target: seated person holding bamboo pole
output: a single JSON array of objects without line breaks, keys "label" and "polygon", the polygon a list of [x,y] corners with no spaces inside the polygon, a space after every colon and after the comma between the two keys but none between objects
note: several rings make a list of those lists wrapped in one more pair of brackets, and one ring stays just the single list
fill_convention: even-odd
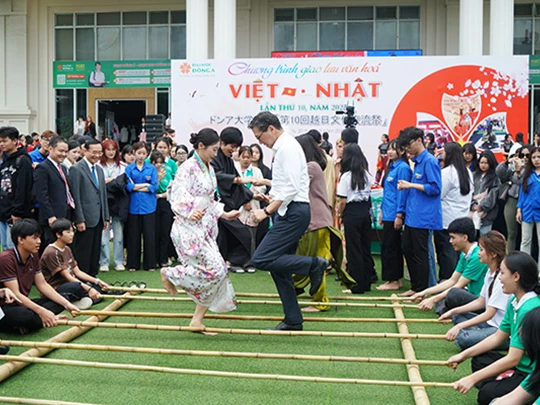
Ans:
[{"label": "seated person holding bamboo pole", "polygon": [[[3,298],[7,304],[9,304],[15,302],[20,302],[20,301],[12,291],[7,288],[1,288],[0,291],[0,298]],[[6,346],[2,346],[4,345],[0,346],[0,354],[4,354],[8,353],[10,347]],[[0,322],[4,315],[4,314],[1,308],[0,309]]]},{"label": "seated person holding bamboo pole", "polygon": [[[458,218],[450,223],[448,227],[448,232],[450,236],[450,241],[455,251],[461,251],[460,258],[453,274],[451,278],[415,294],[411,296],[411,300],[422,300],[419,305],[419,309],[423,311],[430,311],[436,304],[435,311],[439,316],[453,308],[467,304],[477,299],[482,289],[488,266],[480,262],[478,255],[479,247],[475,240],[476,236],[476,231],[473,221],[469,218]],[[434,294],[438,294],[428,298],[425,297]]]},{"label": "seated person holding bamboo pole", "polygon": [[[446,363],[449,367],[456,369],[458,365],[467,359],[472,358],[472,374],[459,380],[454,383],[454,389],[465,395],[475,385],[478,389],[478,404],[487,405],[494,399],[505,395],[518,387],[533,370],[535,366],[525,348],[519,333],[524,318],[527,313],[540,305],[537,263],[531,256],[523,252],[511,252],[503,261],[499,277],[504,293],[514,295],[511,299],[504,317],[496,333],[483,340],[474,346],[448,359]],[[506,356],[494,350],[502,344],[510,337],[510,348]]]},{"label": "seated person holding bamboo pole", "polygon": [[[489,270],[486,274],[483,287],[479,297],[468,304],[452,309],[441,316],[438,320],[452,319],[455,326],[448,331],[446,335],[447,340],[451,341],[455,340],[457,346],[464,350],[476,344],[495,333],[504,317],[510,296],[504,293],[498,276],[500,272],[500,266],[506,254],[506,239],[502,234],[496,231],[490,231],[480,237],[479,242],[480,249],[478,255],[481,262],[488,265]],[[508,342],[506,342],[498,349],[503,350],[508,350]],[[484,312],[478,314],[479,310]]]},{"label": "seated person holding bamboo pole", "polygon": [[40,261],[41,268],[46,281],[59,293],[70,301],[81,310],[87,309],[92,305],[101,301],[100,295],[102,292],[101,288],[107,288],[108,284],[80,270],[69,246],[73,242],[74,232],[71,221],[61,217],[53,222],[51,228],[51,233],[56,236],[56,241],[45,248]]},{"label": "seated person holding bamboo pole", "polygon": [[[0,308],[5,315],[0,321],[0,332],[7,332],[18,331],[22,334],[44,327],[46,328],[56,326],[58,319],[66,319],[66,315],[58,315],[65,309],[74,316],[79,309],[58,293],[46,282],[40,268],[38,253],[41,242],[40,238],[41,230],[36,220],[30,219],[23,219],[16,222],[11,229],[11,237],[16,246],[0,253],[0,283],[14,293],[19,302],[9,302],[8,297],[0,298]],[[44,297],[38,299],[30,300],[28,296],[34,284]]]}]

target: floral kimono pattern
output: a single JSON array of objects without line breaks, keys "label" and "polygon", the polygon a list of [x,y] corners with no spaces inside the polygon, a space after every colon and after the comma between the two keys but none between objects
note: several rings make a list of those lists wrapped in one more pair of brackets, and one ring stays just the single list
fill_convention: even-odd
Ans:
[{"label": "floral kimono pattern", "polygon": [[[180,286],[197,303],[208,308],[214,312],[227,312],[236,309],[236,297],[228,275],[226,263],[220,253],[216,240],[218,232],[217,222],[223,211],[223,204],[214,200],[217,183],[212,166],[207,167],[194,156],[181,165],[168,191],[168,199],[175,217],[171,233],[171,237],[179,257],[180,265],[166,268],[165,273],[168,279],[176,286]],[[200,221],[194,221],[188,218],[194,210],[201,210],[206,213]]]}]

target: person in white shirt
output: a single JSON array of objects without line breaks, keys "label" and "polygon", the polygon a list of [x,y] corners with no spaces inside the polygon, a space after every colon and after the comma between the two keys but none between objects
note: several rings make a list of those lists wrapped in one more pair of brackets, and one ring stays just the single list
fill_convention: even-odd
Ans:
[{"label": "person in white shirt", "polygon": [[[496,332],[503,318],[507,308],[510,295],[504,293],[498,276],[500,272],[500,266],[506,254],[506,239],[502,234],[496,231],[490,231],[486,234],[481,236],[479,240],[480,248],[478,254],[481,263],[489,265],[489,270],[486,274],[480,296],[475,300],[465,305],[451,309],[442,315],[439,320],[451,319],[455,326],[450,329],[446,335],[447,340],[456,342],[461,351],[473,346]],[[497,349],[508,350],[508,341]],[[479,310],[484,312],[478,314]]]},{"label": "person in white shirt", "polygon": [[95,66],[95,70],[90,73],[89,82],[91,86],[96,87],[103,87],[106,83],[105,79],[105,75],[101,70],[101,63],[96,61]]},{"label": "person in white shirt", "polygon": [[341,177],[337,187],[337,195],[339,199],[337,211],[339,216],[343,217],[343,221],[347,246],[346,252],[347,262],[347,272],[358,283],[349,290],[343,290],[344,293],[362,294],[370,291],[372,276],[375,272],[370,248],[371,240],[371,187],[373,183],[373,177],[368,171],[368,163],[358,144],[350,143],[344,149],[341,167]]},{"label": "person in white shirt", "polygon": [[262,270],[270,271],[280,295],[285,316],[283,321],[271,330],[302,330],[303,317],[299,307],[292,278],[292,273],[311,277],[310,295],[314,295],[321,285],[325,271],[329,263],[325,258],[301,256],[295,254],[298,243],[310,223],[309,190],[309,178],[305,155],[299,143],[291,136],[284,131],[277,116],[267,111],[258,114],[250,122],[249,127],[259,142],[273,150],[274,156],[272,188],[270,192],[271,203],[263,209],[253,210],[252,215],[255,222],[260,222],[273,214],[273,225],[253,255],[252,262],[255,267]]},{"label": "person in white shirt", "polygon": [[448,232],[448,227],[450,223],[456,219],[467,217],[469,214],[473,191],[473,180],[472,173],[467,168],[463,155],[463,148],[456,142],[449,142],[444,146],[443,155],[444,167],[441,172],[442,180],[441,199],[442,211],[443,229],[434,231],[434,237],[435,245],[439,267],[439,280],[446,280],[451,278],[455,268],[459,259],[459,252],[455,251],[450,242],[450,236]]}]

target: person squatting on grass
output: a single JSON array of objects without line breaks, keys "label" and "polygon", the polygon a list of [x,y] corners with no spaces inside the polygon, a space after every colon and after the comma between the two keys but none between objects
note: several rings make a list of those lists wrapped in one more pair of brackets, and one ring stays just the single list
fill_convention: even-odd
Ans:
[{"label": "person squatting on grass", "polygon": [[[525,378],[533,371],[535,365],[526,352],[519,333],[525,315],[531,310],[540,306],[537,264],[531,256],[522,252],[512,252],[503,260],[499,277],[504,293],[513,295],[509,303],[504,317],[497,331],[492,335],[466,350],[449,358],[446,363],[449,367],[456,369],[458,365],[467,359],[472,357],[472,374],[454,382],[454,389],[465,395],[474,385],[478,390],[478,404],[483,405],[489,404],[493,399],[506,395],[520,385]],[[510,336],[510,351],[505,355],[495,351],[502,344],[507,341]]]}]

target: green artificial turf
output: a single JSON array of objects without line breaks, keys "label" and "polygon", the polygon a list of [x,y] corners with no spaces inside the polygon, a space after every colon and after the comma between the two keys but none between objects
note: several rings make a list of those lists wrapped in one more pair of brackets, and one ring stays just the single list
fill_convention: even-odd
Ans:
[{"label": "green artificial turf", "polygon": [[[0,384],[0,396],[33,398],[119,405],[174,404],[316,404],[414,404],[412,392],[409,387],[395,387],[242,379],[180,375],[135,371],[109,370],[51,365],[31,365]],[[404,358],[399,339],[262,336],[254,336],[222,334],[212,337],[186,332],[175,332],[94,328],[71,343],[78,343],[203,350]],[[181,356],[65,350],[55,350],[46,357],[53,358],[239,372],[386,380],[408,380],[406,366],[358,363]],[[230,274],[236,292],[275,293],[275,287],[269,273],[260,271],[254,274]],[[398,333],[397,325],[390,323],[322,323],[306,322],[303,330],[387,332]],[[414,340],[413,345],[418,359],[444,360],[459,351],[453,343],[437,340]],[[120,311],[177,312],[192,312],[195,304],[188,302],[133,301],[123,306]],[[445,367],[420,366],[423,381],[452,382],[470,373],[470,363],[466,362],[455,372]],[[476,404],[475,388],[466,397],[449,388],[428,388],[427,392],[432,404]],[[340,317],[394,317],[392,308],[341,308],[307,316]],[[149,287],[161,287],[159,272],[112,272],[99,274],[107,282],[136,280],[147,282]],[[262,329],[273,326],[278,322],[266,321],[233,321],[208,319],[205,323],[210,327]],[[281,306],[243,304],[233,314],[282,316]],[[190,319],[171,319],[110,317],[107,322],[142,323],[168,325],[188,325]],[[68,327],[57,327],[21,337],[1,334],[0,338],[40,341],[47,340]],[[435,324],[409,324],[410,333],[444,333],[449,327]],[[341,295],[341,287],[332,274],[327,277],[328,295]],[[433,313],[422,313],[415,309],[403,309],[407,318],[435,318]],[[9,354],[19,354],[27,349],[13,347]],[[110,304],[110,299],[92,308],[100,309]],[[384,295],[375,290],[365,296]]]}]

